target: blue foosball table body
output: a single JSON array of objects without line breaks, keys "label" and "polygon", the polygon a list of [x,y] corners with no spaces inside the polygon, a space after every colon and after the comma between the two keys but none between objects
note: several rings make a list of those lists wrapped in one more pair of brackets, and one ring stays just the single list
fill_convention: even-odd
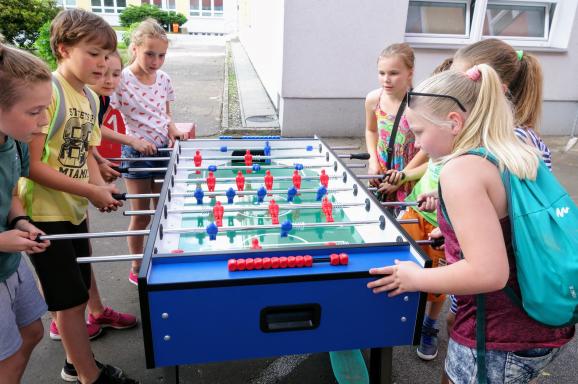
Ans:
[{"label": "blue foosball table body", "polygon": [[[238,231],[234,239],[223,229],[216,241],[199,234],[171,233],[170,227],[203,226],[212,221],[210,209],[202,214],[169,214],[173,208],[200,207],[196,202],[176,197],[179,191],[190,191],[203,185],[207,172],[182,165],[187,163],[179,158],[198,149],[206,158],[223,152],[223,146],[240,146],[257,151],[263,147],[265,140],[198,140],[180,143],[173,152],[146,246],[139,279],[139,291],[147,367],[151,368],[307,353],[410,345],[418,343],[426,298],[424,293],[409,293],[390,298],[383,294],[375,294],[365,286],[375,278],[368,274],[369,268],[390,265],[396,260],[410,260],[425,268],[431,263],[395,220],[321,139],[316,138],[305,140],[267,140],[271,155],[279,153],[294,156],[293,160],[282,159],[261,165],[285,164],[291,167],[298,157],[304,175],[319,174],[318,163],[327,166],[333,176],[327,194],[333,200],[335,221],[374,222],[325,229],[301,228],[296,224],[288,238],[268,230]],[[315,261],[312,267],[229,271],[228,260],[311,255]],[[227,208],[238,204],[258,205],[253,195],[243,199],[239,192],[239,200],[229,206],[224,199],[225,221],[229,224],[246,223],[247,218],[236,214],[227,221]],[[331,266],[327,259],[331,253],[348,253],[348,265]],[[322,224],[317,213],[309,217],[304,211],[300,218],[305,222]],[[248,245],[254,236],[262,239],[263,249],[253,249]],[[303,195],[296,205],[314,202],[316,197]],[[269,219],[266,211],[254,215],[266,225]],[[202,164],[218,163],[219,168],[232,162],[208,160]],[[257,178],[264,173],[258,171],[244,176]],[[280,214],[296,218],[295,211]],[[277,195],[278,203],[283,204],[283,196]],[[181,176],[191,182],[177,182]],[[212,205],[219,196],[205,202]],[[233,173],[223,170],[222,178]],[[317,236],[318,242],[308,241],[313,236]],[[305,157],[315,152],[316,158]],[[317,186],[319,182],[308,180]]]}]

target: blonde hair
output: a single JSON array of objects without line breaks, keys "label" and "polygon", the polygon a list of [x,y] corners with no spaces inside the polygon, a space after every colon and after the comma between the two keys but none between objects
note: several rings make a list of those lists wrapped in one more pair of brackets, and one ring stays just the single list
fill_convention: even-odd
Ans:
[{"label": "blonde hair", "polygon": [[378,62],[382,58],[397,56],[401,58],[401,59],[404,64],[408,69],[413,70],[415,65],[415,57],[414,52],[410,45],[406,43],[397,43],[389,46],[384,49],[380,54],[378,58]]},{"label": "blonde hair", "polygon": [[463,61],[469,66],[485,63],[490,65],[499,75],[502,82],[508,86],[509,96],[514,108],[515,125],[521,127],[529,127],[538,132],[542,108],[543,77],[540,63],[536,57],[525,52],[517,53],[509,44],[497,39],[486,39],[459,49],[454,56],[454,61]]},{"label": "blonde hair", "polygon": [[112,57],[116,57],[118,58],[121,65],[121,69],[124,68],[124,63],[123,59],[118,50],[114,50],[109,56],[109,58]]},{"label": "blonde hair", "polygon": [[52,77],[51,73],[46,64],[41,60],[35,56],[27,52],[15,48],[0,44],[0,84],[2,84],[2,90],[0,93],[0,108],[4,110],[8,110],[22,98],[22,90],[37,82],[47,82],[51,81]]},{"label": "blonde hair", "polygon": [[133,63],[136,57],[135,56],[132,48],[140,46],[144,43],[145,38],[153,38],[160,39],[167,42],[169,41],[165,30],[159,24],[155,19],[151,18],[147,18],[140,23],[133,31],[131,34],[131,41],[129,49],[131,56],[129,60],[129,64]]},{"label": "blonde hair", "polygon": [[97,44],[104,50],[112,51],[116,49],[117,43],[116,33],[108,23],[101,17],[91,12],[80,9],[68,9],[60,12],[51,23],[50,28],[50,43],[52,51],[58,62],[63,58],[58,51],[58,45],[74,46],[82,42],[89,42]]},{"label": "blonde hair", "polygon": [[[478,70],[481,76],[477,81],[472,80],[466,73],[454,70],[449,70],[435,75],[421,83],[415,90],[417,92],[449,95],[458,99],[465,107],[467,111],[464,127],[455,137],[451,154],[441,160],[446,162],[472,149],[483,147],[496,157],[502,170],[505,168],[520,178],[534,179],[536,175],[539,161],[536,150],[520,141],[514,134],[514,121],[510,104],[503,93],[501,80],[495,70],[487,64],[479,64],[471,70]],[[451,112],[461,113],[456,103],[452,99],[437,97],[424,97],[416,96],[410,108],[418,110],[425,110],[426,114],[444,119]]]}]

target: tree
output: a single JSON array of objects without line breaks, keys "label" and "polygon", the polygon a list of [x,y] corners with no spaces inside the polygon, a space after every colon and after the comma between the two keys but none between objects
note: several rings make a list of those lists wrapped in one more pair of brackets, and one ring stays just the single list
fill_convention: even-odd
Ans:
[{"label": "tree", "polygon": [[39,31],[43,24],[53,19],[60,10],[56,5],[55,0],[2,0],[0,3],[0,33],[4,35],[6,41],[20,47],[30,49],[39,35]]}]

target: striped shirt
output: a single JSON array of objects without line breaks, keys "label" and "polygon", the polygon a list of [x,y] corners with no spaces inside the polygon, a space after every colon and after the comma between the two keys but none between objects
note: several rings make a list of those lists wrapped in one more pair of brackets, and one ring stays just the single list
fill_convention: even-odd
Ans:
[{"label": "striped shirt", "polygon": [[530,143],[535,147],[541,151],[543,160],[547,167],[551,170],[551,164],[552,162],[551,157],[551,153],[548,147],[535,131],[531,128],[527,128],[517,127],[514,131],[518,138],[527,143],[530,144]]}]

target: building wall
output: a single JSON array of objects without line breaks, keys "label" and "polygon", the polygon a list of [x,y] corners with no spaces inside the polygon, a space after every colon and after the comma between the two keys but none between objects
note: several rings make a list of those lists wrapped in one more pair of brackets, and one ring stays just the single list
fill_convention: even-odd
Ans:
[{"label": "building wall", "polygon": [[[344,0],[320,0],[313,2],[306,0],[239,0],[239,36],[270,97],[278,108],[280,125],[284,136],[308,136],[315,133],[333,136],[363,135],[365,125],[364,98],[369,91],[378,87],[376,62],[379,52],[389,44],[403,41],[409,0],[365,0],[362,7],[353,2]],[[572,26],[568,50],[556,52],[535,52],[543,64],[544,74],[544,102],[542,131],[546,134],[569,134],[578,109],[578,72],[569,68],[578,68],[578,22]],[[416,48],[416,62],[415,83],[421,82],[444,59],[453,54],[453,50]],[[283,12],[271,12],[276,9],[283,3]],[[281,47],[274,47],[274,41],[283,43]],[[283,58],[280,67],[277,56]]]},{"label": "building wall", "polygon": [[295,1],[274,0],[239,0],[239,37],[253,64],[274,106],[278,109],[281,96],[281,81],[283,77],[284,39],[291,33],[284,33],[284,15],[286,4]]}]

